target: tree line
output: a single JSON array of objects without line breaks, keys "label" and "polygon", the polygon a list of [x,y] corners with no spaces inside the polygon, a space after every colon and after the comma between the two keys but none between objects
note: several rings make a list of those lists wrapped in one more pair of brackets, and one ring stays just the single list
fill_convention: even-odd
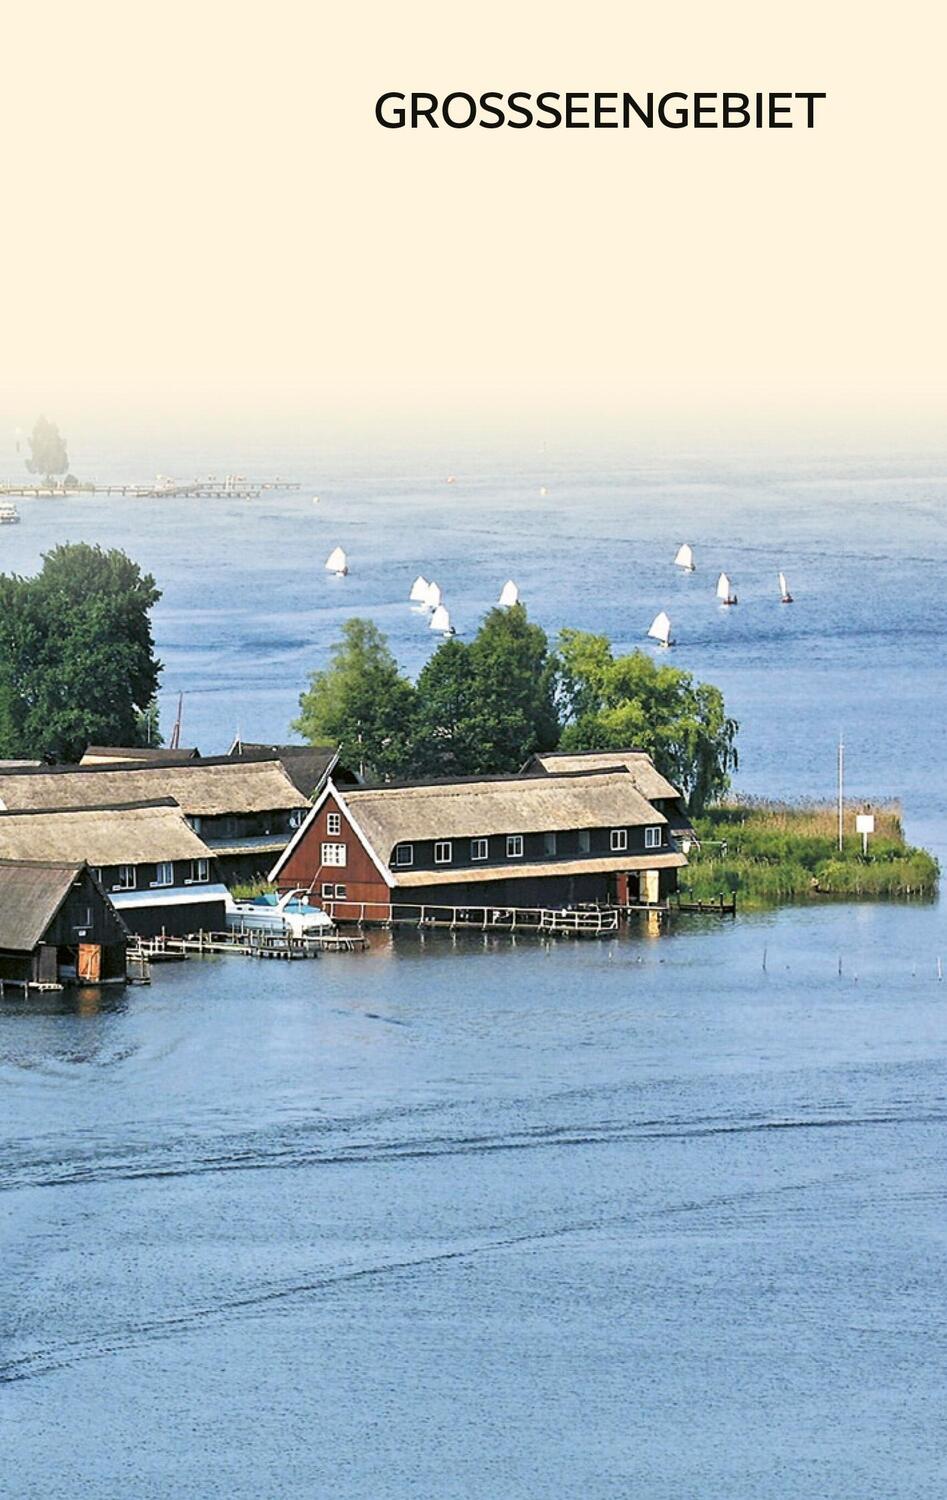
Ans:
[{"label": "tree line", "polygon": [[452,636],[437,647],[414,683],[401,671],[382,632],[370,621],[354,617],[345,623],[325,669],[312,673],[293,728],[312,743],[339,743],[342,757],[371,780],[515,773],[533,753],[551,750],[606,750],[637,746],[649,752],[660,770],[679,787],[697,812],[724,793],[737,762],[736,721],[727,715],[721,690],[669,665],[659,665],[640,649],[617,657],[607,636],[564,629],[553,647],[541,626],[529,620],[522,603],[508,609],[492,608],[469,643]]}]

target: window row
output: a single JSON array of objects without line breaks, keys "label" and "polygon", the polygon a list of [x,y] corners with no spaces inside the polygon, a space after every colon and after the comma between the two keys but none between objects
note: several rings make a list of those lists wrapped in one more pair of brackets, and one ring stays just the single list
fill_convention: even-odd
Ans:
[{"label": "window row", "polygon": [[[392,857],[392,866],[400,868],[414,866],[414,844],[402,843],[395,846]],[[434,842],[434,865],[447,865],[453,862],[454,841],[443,840]],[[469,860],[473,863],[486,861],[489,857],[489,840],[484,837],[471,839],[469,843]],[[610,852],[625,852],[629,846],[628,828],[610,829]],[[506,859],[512,859],[524,857],[524,836],[519,834],[506,836]],[[648,849],[660,848],[664,839],[661,826],[650,826],[645,828],[644,846]],[[543,852],[546,857],[555,857],[558,851],[558,835],[554,831],[543,834]],[[577,853],[586,854],[591,850],[591,830],[577,830]],[[334,846],[323,845],[323,863],[334,863],[325,853]]]},{"label": "window row", "polygon": [[347,887],[343,884],[322,883],[321,892],[323,901],[332,900],[343,901],[347,899]]},{"label": "window row", "polygon": [[[120,864],[115,869],[115,874],[110,886],[112,891],[129,891],[138,889],[138,867],[130,864]],[[185,884],[209,883],[210,877],[210,861],[204,858],[189,861],[189,873],[185,880]],[[170,862],[158,862],[155,866],[155,879],[149,883],[150,888],[164,888],[173,887],[175,883],[174,864]],[[104,884],[102,867],[91,867],[91,874],[100,884]]]}]

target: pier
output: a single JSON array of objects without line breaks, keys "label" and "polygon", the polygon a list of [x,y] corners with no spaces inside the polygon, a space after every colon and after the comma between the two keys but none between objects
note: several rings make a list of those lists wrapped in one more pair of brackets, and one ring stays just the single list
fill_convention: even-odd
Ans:
[{"label": "pier", "polygon": [[150,938],[139,937],[129,950],[129,959],[136,964],[144,962],[150,965],[161,962],[184,960],[192,956],[231,954],[255,958],[282,960],[314,959],[327,952],[353,952],[365,949],[369,940],[362,934],[338,933],[312,934],[302,937],[257,931],[235,929],[224,932],[200,932],[188,936],[180,937],[163,934]]},{"label": "pier", "polygon": [[212,476],[181,482],[161,476],[149,484],[123,483],[102,484],[91,482],[68,486],[0,479],[0,497],[65,499],[89,496],[118,496],[136,499],[192,498],[197,499],[258,499],[268,494],[300,491],[301,484],[295,481],[273,480],[251,480],[241,475],[228,475],[221,479]]}]

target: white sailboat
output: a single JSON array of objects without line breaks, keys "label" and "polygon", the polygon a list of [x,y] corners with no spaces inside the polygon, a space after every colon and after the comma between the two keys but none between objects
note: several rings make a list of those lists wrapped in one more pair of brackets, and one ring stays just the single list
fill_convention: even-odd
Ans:
[{"label": "white sailboat", "polygon": [[674,559],[675,564],[684,570],[691,572],[695,571],[695,563],[693,550],[691,546],[685,543],[681,545]]},{"label": "white sailboat", "polygon": [[716,589],[716,595],[721,604],[727,606],[737,605],[738,600],[733,590],[731,581],[725,572],[721,572],[718,579]]},{"label": "white sailboat", "polygon": [[540,497],[547,497],[549,492],[546,485],[541,486],[539,491]]},{"label": "white sailboat", "polygon": [[348,574],[348,562],[346,552],[340,547],[335,547],[325,562],[325,570],[340,577]]},{"label": "white sailboat", "polygon": [[673,644],[671,637],[671,624],[669,616],[665,611],[660,611],[652,622],[647,633],[649,637],[656,640],[664,647],[668,647]]},{"label": "white sailboat", "polygon": [[455,634],[448,610],[444,605],[440,604],[434,610],[429,623],[430,629],[448,636]]},{"label": "white sailboat", "polygon": [[501,591],[498,602],[499,607],[511,607],[517,604],[520,598],[518,588],[516,584],[513,580],[508,580],[504,585]]},{"label": "white sailboat", "polygon": [[439,586],[436,582],[429,582],[424,601],[427,607],[432,610],[436,610],[442,604],[442,592]]},{"label": "white sailboat", "polygon": [[784,573],[779,571],[778,576],[778,580],[780,592],[780,598],[782,603],[787,604],[794,602],[793,597],[789,590],[787,581]]},{"label": "white sailboat", "polygon": [[423,575],[418,575],[411,587],[409,595],[409,599],[412,603],[421,604],[426,604],[429,584]]}]

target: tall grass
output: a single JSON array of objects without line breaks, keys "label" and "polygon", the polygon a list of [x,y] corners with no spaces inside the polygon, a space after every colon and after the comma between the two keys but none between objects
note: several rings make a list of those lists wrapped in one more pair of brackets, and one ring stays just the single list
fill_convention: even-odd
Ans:
[{"label": "tall grass", "polygon": [[935,892],[939,873],[937,862],[928,852],[905,844],[900,807],[895,802],[873,807],[876,833],[869,836],[868,856],[863,855],[861,835],[855,833],[855,806],[843,809],[843,849],[838,850],[838,814],[835,806],[811,803],[791,804],[748,799],[719,805],[696,822],[702,848],[691,851],[688,867],[681,872],[681,891],[695,899],[713,899],[721,893],[738,894],[744,904],[766,905],[824,895],[885,898],[929,896]]}]

